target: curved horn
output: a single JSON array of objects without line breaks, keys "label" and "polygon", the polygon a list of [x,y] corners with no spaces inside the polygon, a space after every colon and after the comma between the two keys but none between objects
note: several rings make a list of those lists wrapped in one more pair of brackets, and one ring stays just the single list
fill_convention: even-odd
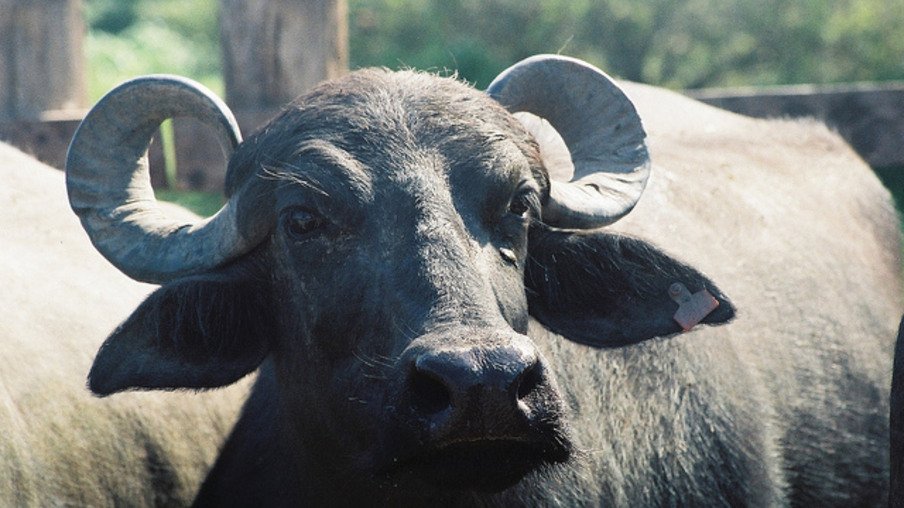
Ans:
[{"label": "curved horn", "polygon": [[241,134],[233,115],[223,102],[199,83],[176,76],[155,75],[138,78],[118,86],[99,101],[80,124],[69,147],[66,168],[67,186],[70,204],[96,248],[114,265],[133,279],[156,283],[215,267],[250,250],[260,241],[242,234],[238,225],[235,200],[231,199],[213,217],[193,223],[176,220],[166,215],[158,206],[150,182],[147,152],[151,139],[163,120],[179,116],[189,116],[215,128],[222,147],[228,156],[241,141]]},{"label": "curved horn", "polygon": [[550,199],[542,212],[544,221],[556,227],[586,229],[608,225],[630,212],[641,196],[650,174],[650,162],[644,139],[646,135],[634,106],[617,85],[600,70],[580,60],[554,55],[539,55],[523,60],[504,71],[488,86],[487,93],[512,112],[528,112],[545,119],[558,131],[570,151],[575,174],[571,182],[550,180]]}]

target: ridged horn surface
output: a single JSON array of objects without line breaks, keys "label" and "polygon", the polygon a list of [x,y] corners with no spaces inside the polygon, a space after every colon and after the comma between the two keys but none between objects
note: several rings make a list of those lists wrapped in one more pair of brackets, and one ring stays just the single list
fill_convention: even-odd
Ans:
[{"label": "ridged horn surface", "polygon": [[155,198],[150,181],[147,153],[151,138],[165,119],[177,117],[192,117],[215,129],[227,158],[241,141],[239,128],[230,110],[218,97],[198,83],[177,76],[155,75],[133,79],[117,87],[99,101],[80,124],[69,147],[66,167],[69,201],[94,245],[109,261],[132,279],[154,283],[161,283],[183,275],[200,272],[222,264],[250,250],[260,240],[243,233],[238,223],[235,194],[212,218],[191,222],[174,219],[162,211]]},{"label": "ridged horn surface", "polygon": [[[588,63],[572,58],[555,55],[539,55],[524,60],[503,71],[488,87],[487,93],[511,112],[527,112],[547,120],[561,136],[570,152],[574,169],[572,181],[550,180],[550,198],[543,211],[543,221],[558,228],[589,229],[611,224],[632,210],[642,194],[650,174],[650,161],[645,142],[646,135],[634,105],[610,77]],[[536,122],[525,122],[528,130],[542,124]],[[555,168],[549,168],[551,175],[566,172]],[[537,138],[545,137],[547,133],[535,132]],[[547,161],[556,157],[543,157]]]}]

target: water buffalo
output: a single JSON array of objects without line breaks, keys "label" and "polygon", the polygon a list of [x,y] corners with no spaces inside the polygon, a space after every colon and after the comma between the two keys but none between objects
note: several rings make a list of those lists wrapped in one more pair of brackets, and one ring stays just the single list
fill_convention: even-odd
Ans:
[{"label": "water buffalo", "polygon": [[[147,77],[120,86],[97,104],[74,137],[67,166],[70,202],[98,250],[133,279],[162,284],[105,340],[89,373],[89,388],[101,396],[132,389],[202,389],[226,386],[257,370],[258,378],[196,501],[200,505],[692,505],[875,505],[884,499],[887,482],[887,402],[894,331],[902,300],[897,219],[887,190],[837,136],[815,122],[755,120],[720,111],[661,89],[626,83],[623,91],[604,74],[580,60],[542,55],[521,62],[500,75],[484,94],[454,79],[410,71],[361,70],[312,90],[244,142],[224,104],[192,82],[172,77]],[[157,210],[143,154],[158,122],[173,115],[191,115],[213,126],[233,151],[226,172],[227,205],[202,222],[180,222]]]},{"label": "water buffalo", "polygon": [[128,280],[99,256],[67,206],[63,174],[0,142],[0,286],[0,307],[4,312],[0,326],[0,506],[99,506],[176,505],[190,503],[237,415],[248,386],[236,386],[220,394],[129,394],[107,401],[92,397],[82,381],[102,340],[154,287]]}]

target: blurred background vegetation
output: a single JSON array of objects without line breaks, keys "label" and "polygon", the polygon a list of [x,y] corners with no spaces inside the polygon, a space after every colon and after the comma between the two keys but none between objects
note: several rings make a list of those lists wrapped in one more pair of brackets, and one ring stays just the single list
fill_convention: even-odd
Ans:
[{"label": "blurred background vegetation", "polygon": [[144,74],[165,72],[188,76],[200,81],[222,95],[223,91],[217,24],[218,0],[86,0],[86,16],[89,26],[86,48],[88,55],[88,79],[89,101],[92,103],[114,86],[123,80]]},{"label": "blurred background vegetation", "polygon": [[[584,59],[619,77],[674,88],[904,80],[904,0],[382,0],[348,0],[350,61],[353,68],[376,65],[452,71],[482,88],[501,70],[521,58],[537,53],[559,52]],[[222,94],[218,41],[218,0],[87,0],[90,90],[92,101],[124,78],[151,72],[172,72],[196,78]]]}]

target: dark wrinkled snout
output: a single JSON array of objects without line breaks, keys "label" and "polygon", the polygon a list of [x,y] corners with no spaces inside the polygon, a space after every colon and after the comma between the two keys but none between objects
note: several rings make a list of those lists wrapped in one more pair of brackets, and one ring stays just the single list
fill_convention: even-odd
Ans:
[{"label": "dark wrinkled snout", "polygon": [[514,332],[472,333],[458,337],[442,334],[416,340],[402,356],[403,377],[399,392],[400,439],[404,444],[398,448],[401,454],[393,457],[393,469],[445,487],[499,490],[515,483],[526,474],[544,463],[564,461],[570,452],[563,428],[560,396],[550,380],[541,357],[530,339]]},{"label": "dark wrinkled snout", "polygon": [[516,342],[497,346],[436,347],[420,352],[411,362],[407,380],[411,415],[426,424],[434,438],[457,434],[484,436],[506,433],[507,428],[514,430],[530,416],[531,410],[523,400],[542,382],[542,369],[538,362],[537,354],[527,338],[520,339]]}]

